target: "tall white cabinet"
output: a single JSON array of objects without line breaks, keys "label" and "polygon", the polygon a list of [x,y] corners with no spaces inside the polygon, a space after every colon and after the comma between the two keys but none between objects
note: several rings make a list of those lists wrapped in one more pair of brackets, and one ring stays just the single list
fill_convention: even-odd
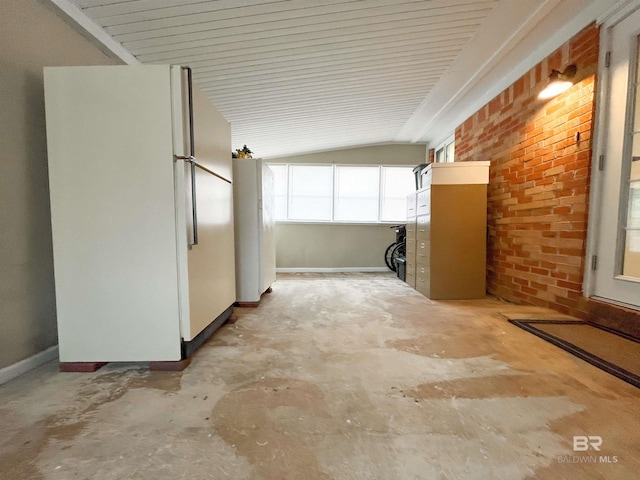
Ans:
[{"label": "tall white cabinet", "polygon": [[257,306],[263,293],[271,291],[271,286],[276,280],[276,261],[274,228],[275,224],[274,213],[275,205],[273,172],[262,159],[233,159],[235,228],[237,304],[241,306]]}]

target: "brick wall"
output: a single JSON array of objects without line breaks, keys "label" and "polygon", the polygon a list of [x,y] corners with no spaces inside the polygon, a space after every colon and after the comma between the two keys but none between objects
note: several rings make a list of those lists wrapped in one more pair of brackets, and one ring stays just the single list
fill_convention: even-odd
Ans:
[{"label": "brick wall", "polygon": [[[589,310],[581,291],[584,266],[590,173],[592,125],[595,105],[595,89],[599,44],[599,29],[590,25],[506,89],[463,123],[455,132],[456,161],[491,160],[488,200],[488,292],[514,302],[544,306],[578,316]],[[552,69],[562,70],[571,63],[577,65],[576,85],[553,100],[538,100],[537,95],[546,85]]]}]

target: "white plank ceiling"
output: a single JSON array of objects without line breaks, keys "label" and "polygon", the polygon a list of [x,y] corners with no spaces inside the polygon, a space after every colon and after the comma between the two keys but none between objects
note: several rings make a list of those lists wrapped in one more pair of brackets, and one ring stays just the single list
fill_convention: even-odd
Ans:
[{"label": "white plank ceiling", "polygon": [[[519,18],[527,18],[546,2],[541,0],[303,0],[69,0],[85,15],[142,63],[171,63],[191,66],[197,83],[232,124],[233,149],[246,144],[259,156],[270,157],[353,146],[401,141],[423,141],[424,133],[403,136],[403,132],[416,130],[415,122],[435,86],[448,79],[455,61],[465,49],[471,48],[483,29],[494,28],[500,5],[518,3]],[[506,27],[504,33],[492,32],[494,36],[509,36],[513,32]],[[485,52],[489,59],[494,51]]]}]

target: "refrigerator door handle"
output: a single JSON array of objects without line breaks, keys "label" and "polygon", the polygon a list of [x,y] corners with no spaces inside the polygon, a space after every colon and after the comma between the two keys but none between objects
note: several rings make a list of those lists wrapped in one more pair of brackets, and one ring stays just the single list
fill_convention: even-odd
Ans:
[{"label": "refrigerator door handle", "polygon": [[190,195],[192,222],[192,237],[188,242],[188,247],[197,246],[198,244],[198,223],[196,197],[196,163],[194,158],[190,156],[183,156],[175,155],[174,157],[175,161],[182,160],[190,164],[190,176],[191,190]]},{"label": "refrigerator door handle", "polygon": [[193,227],[192,238],[189,242],[189,247],[198,246],[198,223],[196,193],[196,173],[195,169],[196,165],[195,148],[194,123],[193,95],[192,76],[192,71],[190,67],[181,67],[182,71],[186,72],[187,78],[188,112],[189,134],[189,156],[175,156],[176,160],[183,160],[190,163],[191,189],[191,208]]},{"label": "refrigerator door handle", "polygon": [[197,213],[196,190],[196,173],[195,169],[196,165],[193,156],[190,161],[191,187],[191,196],[192,218],[193,226],[192,239],[189,245],[190,247],[198,245],[198,218]]},{"label": "refrigerator door handle", "polygon": [[188,111],[189,131],[189,144],[190,158],[195,161],[196,156],[195,149],[194,121],[193,96],[193,90],[192,71],[190,67],[181,67],[182,70],[186,72],[187,76]]}]

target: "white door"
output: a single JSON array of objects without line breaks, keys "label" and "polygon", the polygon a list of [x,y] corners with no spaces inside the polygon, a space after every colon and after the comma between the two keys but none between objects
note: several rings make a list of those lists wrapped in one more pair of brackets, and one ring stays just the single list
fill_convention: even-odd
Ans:
[{"label": "white door", "polygon": [[602,186],[599,216],[601,220],[597,234],[596,255],[593,296],[635,308],[640,310],[640,104],[638,64],[640,37],[640,10],[636,10],[617,24],[602,30],[602,34],[609,37],[604,40],[610,42],[610,66],[608,70],[608,87],[605,100],[604,125],[599,125],[603,132],[604,145],[599,153],[604,155],[604,167],[601,173]]}]

